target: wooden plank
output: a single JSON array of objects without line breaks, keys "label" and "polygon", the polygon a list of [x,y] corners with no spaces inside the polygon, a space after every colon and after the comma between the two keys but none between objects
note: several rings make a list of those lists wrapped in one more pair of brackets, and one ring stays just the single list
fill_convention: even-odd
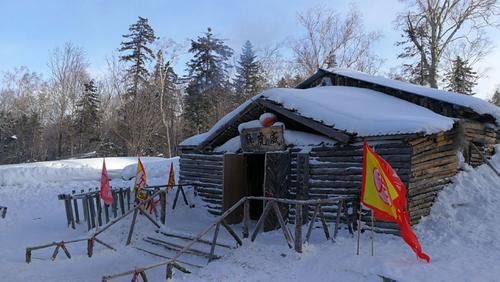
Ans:
[{"label": "wooden plank", "polygon": [[[290,156],[288,152],[267,152],[265,155],[265,167],[263,191],[263,195],[276,198],[288,198],[288,194],[290,163]],[[264,231],[267,232],[276,229],[279,225],[278,220],[274,214],[270,214],[264,224]],[[288,205],[280,205],[281,214],[287,217],[288,213]]]},{"label": "wooden plank", "polygon": [[[230,208],[244,196],[246,195],[247,188],[246,175],[246,161],[243,155],[231,154],[224,154],[224,178],[223,182],[224,186],[222,198],[223,198],[223,212]],[[225,218],[229,224],[241,223],[243,216],[243,207],[240,207]]]}]

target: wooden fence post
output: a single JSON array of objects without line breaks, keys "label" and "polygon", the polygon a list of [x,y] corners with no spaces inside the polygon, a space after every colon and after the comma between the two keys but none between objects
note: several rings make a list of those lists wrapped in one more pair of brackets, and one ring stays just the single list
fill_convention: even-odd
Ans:
[{"label": "wooden fence post", "polygon": [[299,253],[302,253],[302,225],[303,219],[302,208],[303,208],[302,204],[297,203],[296,205],[295,224],[295,251]]},{"label": "wooden fence post", "polygon": [[244,208],[243,227],[243,238],[248,238],[249,236],[249,231],[250,213],[250,205],[249,200],[245,200],[244,204]]},{"label": "wooden fence post", "polygon": [[[80,223],[79,214],[78,203],[77,199],[76,199],[73,197],[73,201],[74,211],[76,222],[78,224]],[[72,196],[73,196],[75,195],[76,191],[74,190],[72,190]]]},{"label": "wooden fence post", "polygon": [[121,188],[120,187],[118,194],[119,192],[119,197],[121,213],[122,215],[125,214],[125,210],[124,197],[123,189]]},{"label": "wooden fence post", "polygon": [[102,226],[103,223],[102,218],[102,207],[100,199],[100,194],[98,193],[97,192],[95,197],[97,213],[98,226]]},{"label": "wooden fence post", "polygon": [[160,220],[163,225],[167,224],[166,223],[166,202],[167,194],[165,190],[162,190],[160,193]]},{"label": "wooden fence post", "polygon": [[94,196],[88,193],[87,198],[89,205],[90,215],[90,219],[92,227],[93,228],[97,227],[96,226],[95,217],[96,216],[94,200]]}]

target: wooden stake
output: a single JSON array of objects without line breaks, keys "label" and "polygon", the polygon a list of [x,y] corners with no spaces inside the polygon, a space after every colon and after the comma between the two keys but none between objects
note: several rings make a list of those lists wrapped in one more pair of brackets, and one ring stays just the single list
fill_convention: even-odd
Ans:
[{"label": "wooden stake", "polygon": [[358,208],[358,224],[357,229],[358,227],[357,238],[357,250],[356,254],[359,255],[360,251],[360,242],[361,224],[361,205],[359,205]]},{"label": "wooden stake", "polygon": [[302,204],[296,204],[295,223],[295,251],[299,253],[302,253],[302,225],[303,219],[302,208],[303,208]]},{"label": "wooden stake", "polygon": [[371,210],[371,255],[374,256],[374,219],[373,210]]}]

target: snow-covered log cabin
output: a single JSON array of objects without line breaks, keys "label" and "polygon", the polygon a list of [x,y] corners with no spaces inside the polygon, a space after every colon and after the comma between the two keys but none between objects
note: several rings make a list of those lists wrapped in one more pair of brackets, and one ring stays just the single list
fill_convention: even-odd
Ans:
[{"label": "snow-covered log cabin", "polygon": [[[408,188],[408,207],[411,224],[416,224],[422,216],[427,216],[438,192],[451,181],[451,177],[457,173],[460,151],[465,157],[465,161],[475,165],[481,163],[481,156],[470,147],[471,141],[486,154],[491,155],[496,141],[497,120],[500,116],[499,108],[483,100],[459,94],[419,86],[356,72],[336,70],[321,70],[294,89],[273,89],[267,90],[247,101],[221,119],[207,132],[186,139],[180,145],[181,183],[197,183],[198,194],[205,202],[210,213],[219,214],[230,207],[243,196],[270,196],[297,199],[310,199],[341,195],[359,196],[361,186],[362,162],[362,144],[365,139],[396,171]],[[377,231],[398,234],[398,227],[392,223],[375,222]],[[326,219],[336,219],[337,206],[325,207]],[[257,219],[262,211],[262,203],[251,205],[252,218]],[[287,214],[289,221],[294,221],[294,207],[290,206]]]}]

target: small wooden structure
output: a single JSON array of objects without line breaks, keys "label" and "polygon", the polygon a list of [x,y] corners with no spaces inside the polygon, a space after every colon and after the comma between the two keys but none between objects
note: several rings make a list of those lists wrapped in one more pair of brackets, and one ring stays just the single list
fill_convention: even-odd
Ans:
[{"label": "small wooden structure", "polygon": [[[428,215],[438,192],[451,181],[458,168],[457,152],[462,152],[467,162],[475,166],[483,162],[480,155],[472,149],[471,142],[487,155],[491,155],[496,142],[497,120],[500,116],[500,111],[497,107],[479,99],[462,95],[458,99],[460,103],[454,104],[448,100],[450,93],[431,89],[429,96],[426,88],[360,74],[361,78],[350,74],[321,70],[295,89],[274,89],[266,91],[241,105],[218,122],[208,132],[188,138],[180,144],[180,182],[197,183],[199,194],[211,214],[220,215],[244,196],[264,196],[302,200],[330,198],[343,195],[359,196],[361,185],[362,163],[362,144],[365,139],[396,171],[408,189],[408,207],[411,224],[416,224],[422,216]],[[267,112],[273,113],[284,128],[284,144],[246,144],[247,132],[257,133],[263,130],[256,122],[260,115]],[[399,230],[395,223],[375,222],[376,231],[398,234]],[[296,213],[294,205],[280,205],[281,212],[291,222],[295,221]],[[332,205],[323,208],[326,220],[335,221],[340,207]],[[263,211],[263,205],[255,202],[251,207],[251,218],[257,219]],[[304,209],[303,224],[314,217],[314,206]],[[279,226],[275,219],[269,219],[265,226],[266,231]],[[235,212],[227,221],[235,224],[243,219]],[[372,107],[382,107],[380,112],[372,111]],[[368,222],[370,218],[366,214],[362,219]],[[443,97],[436,97],[435,90]]]}]

